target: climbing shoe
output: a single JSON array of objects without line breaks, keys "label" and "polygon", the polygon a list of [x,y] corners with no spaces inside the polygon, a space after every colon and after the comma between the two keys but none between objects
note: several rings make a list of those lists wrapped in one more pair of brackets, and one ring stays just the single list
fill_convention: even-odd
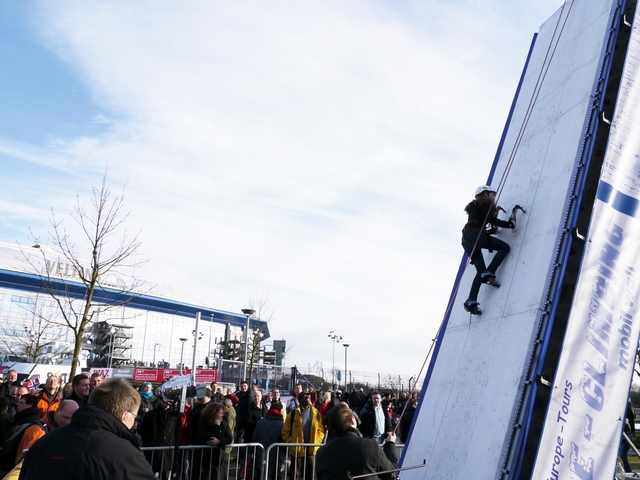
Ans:
[{"label": "climbing shoe", "polygon": [[484,283],[492,286],[498,288],[500,287],[500,284],[493,273],[489,271],[486,271],[481,274],[481,279],[483,284]]},{"label": "climbing shoe", "polygon": [[471,314],[480,316],[482,313],[480,309],[479,308],[479,303],[476,301],[470,300],[468,300],[464,302],[464,309]]}]

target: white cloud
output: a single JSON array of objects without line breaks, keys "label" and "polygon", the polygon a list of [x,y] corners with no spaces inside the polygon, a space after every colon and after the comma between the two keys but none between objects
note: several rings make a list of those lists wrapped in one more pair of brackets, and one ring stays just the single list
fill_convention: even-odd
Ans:
[{"label": "white cloud", "polygon": [[[245,306],[251,291],[261,287],[278,306],[277,321],[270,329],[275,338],[297,339],[289,361],[303,365],[323,357],[328,364],[331,342],[324,339],[329,330],[337,330],[352,344],[349,362],[353,369],[417,373],[444,312],[462,252],[459,241],[464,205],[476,185],[485,181],[533,34],[557,4],[548,0],[535,6],[517,1],[505,8],[482,2],[373,3],[367,2],[40,2],[34,22],[44,44],[85,82],[96,104],[95,121],[103,122],[108,132],[96,138],[53,138],[34,156],[31,147],[0,139],[0,152],[67,172],[72,177],[98,183],[107,163],[115,186],[127,182],[127,207],[131,209],[130,229],[141,228],[145,253],[154,260],[142,270],[145,277],[190,293],[207,305],[236,311]],[[78,185],[60,185],[56,206],[66,196],[71,207]],[[45,196],[30,208],[46,209],[52,204]]]}]

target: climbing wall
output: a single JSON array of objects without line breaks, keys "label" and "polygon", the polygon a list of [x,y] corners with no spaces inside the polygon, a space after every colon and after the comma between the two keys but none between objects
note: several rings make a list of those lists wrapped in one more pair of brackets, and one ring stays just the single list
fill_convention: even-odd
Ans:
[{"label": "climbing wall", "polygon": [[[540,27],[534,40],[499,151],[490,173],[489,183],[498,189],[498,204],[509,210],[517,203],[528,213],[519,215],[517,230],[501,230],[497,236],[511,245],[512,250],[497,275],[502,284],[500,290],[483,285],[479,298],[484,315],[472,317],[462,309],[476,271],[472,266],[462,267],[452,295],[453,301],[439,335],[426,376],[420,404],[402,460],[404,468],[427,461],[425,468],[403,472],[402,479],[475,479],[512,478],[512,444],[519,434],[517,425],[534,351],[540,340],[541,322],[555,293],[554,282],[562,268],[559,261],[564,235],[570,227],[568,217],[577,194],[576,177],[585,159],[599,99],[596,93],[603,81],[603,60],[611,39],[612,25],[619,10],[618,2],[597,0],[570,0]],[[487,263],[492,255],[485,252]]]}]

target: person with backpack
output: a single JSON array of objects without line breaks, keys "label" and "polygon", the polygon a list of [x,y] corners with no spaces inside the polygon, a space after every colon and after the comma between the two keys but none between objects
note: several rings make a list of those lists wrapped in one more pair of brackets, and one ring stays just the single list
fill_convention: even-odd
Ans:
[{"label": "person with backpack", "polygon": [[7,437],[9,431],[13,425],[13,418],[8,412],[8,408],[10,404],[9,398],[4,396],[0,396],[0,445],[3,445]]},{"label": "person with backpack", "polygon": [[15,463],[16,455],[19,445],[26,430],[31,424],[39,419],[39,411],[37,405],[37,398],[35,395],[27,394],[19,397],[17,401],[16,412],[13,425],[7,436],[7,440],[0,451],[0,475],[4,476],[9,471],[14,467]]},{"label": "person with backpack", "polygon": [[54,429],[32,445],[25,457],[20,476],[21,480],[86,480],[110,480],[124,478],[131,480],[157,480],[143,453],[139,449],[137,439],[131,431],[135,422],[140,402],[140,394],[124,380],[120,378],[113,378],[106,381],[92,391],[87,405],[83,405],[74,413],[70,425]]},{"label": "person with backpack", "polygon": [[17,464],[23,456],[24,452],[29,449],[32,444],[51,430],[69,424],[73,414],[80,406],[75,401],[67,399],[62,401],[56,411],[50,411],[42,418],[32,423],[26,430],[19,445],[16,455],[15,463]]},{"label": "person with backpack", "polygon": [[[319,412],[311,403],[309,390],[300,392],[297,399],[298,407],[288,414],[282,430],[282,438],[285,443],[302,444],[321,444],[325,436],[325,432],[322,418]],[[295,480],[303,478],[309,479],[313,478],[315,456],[318,446],[311,446],[307,447],[299,446],[290,450],[291,460],[291,477]]]}]

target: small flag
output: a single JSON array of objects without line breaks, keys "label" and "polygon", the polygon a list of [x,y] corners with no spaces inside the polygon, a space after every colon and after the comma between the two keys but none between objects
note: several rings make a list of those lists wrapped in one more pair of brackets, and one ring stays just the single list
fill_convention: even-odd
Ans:
[{"label": "small flag", "polygon": [[33,378],[25,380],[22,385],[27,388],[29,389],[30,394],[34,394],[39,387],[40,386],[39,377],[33,377]]}]

